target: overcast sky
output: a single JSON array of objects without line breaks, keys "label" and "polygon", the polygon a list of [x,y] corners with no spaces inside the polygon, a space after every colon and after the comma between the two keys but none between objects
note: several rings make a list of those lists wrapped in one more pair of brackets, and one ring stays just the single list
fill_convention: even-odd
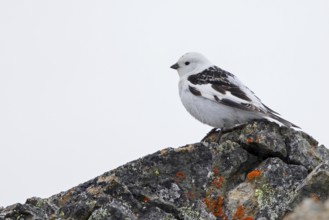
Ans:
[{"label": "overcast sky", "polygon": [[324,145],[329,146],[328,122],[329,24],[329,1],[284,0],[278,1],[261,0],[257,1],[176,1],[172,0],[160,1],[149,0],[129,1],[59,1],[0,1],[0,168],[0,206],[6,206],[33,196],[47,197],[68,189],[123,164],[166,147],[177,147],[190,143],[198,142],[211,128],[198,122],[187,113],[180,101],[178,94],[178,74],[168,67],[187,51],[200,51],[217,65],[235,74],[267,105],[280,113],[286,119],[300,126]]}]

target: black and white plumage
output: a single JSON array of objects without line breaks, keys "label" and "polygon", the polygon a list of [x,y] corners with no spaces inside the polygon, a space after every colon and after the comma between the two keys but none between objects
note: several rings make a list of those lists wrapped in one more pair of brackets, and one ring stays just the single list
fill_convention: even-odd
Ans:
[{"label": "black and white plumage", "polygon": [[171,68],[177,70],[180,78],[179,83],[179,92],[182,103],[190,114],[200,121],[213,127],[226,129],[249,122],[256,119],[265,119],[276,122],[281,125],[298,128],[296,125],[280,117],[278,113],[274,111],[262,103],[260,99],[247,87],[241,83],[239,79],[232,74],[214,65],[201,54],[193,52],[184,54]]}]

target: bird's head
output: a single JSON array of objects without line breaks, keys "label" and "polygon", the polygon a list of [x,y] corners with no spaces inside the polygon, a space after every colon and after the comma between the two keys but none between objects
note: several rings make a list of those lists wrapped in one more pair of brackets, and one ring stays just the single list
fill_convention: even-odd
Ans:
[{"label": "bird's head", "polygon": [[205,57],[202,54],[194,52],[190,52],[185,54],[175,63],[175,64],[171,66],[171,68],[177,70],[180,77],[192,75],[198,73],[211,66],[212,66],[211,62]]}]

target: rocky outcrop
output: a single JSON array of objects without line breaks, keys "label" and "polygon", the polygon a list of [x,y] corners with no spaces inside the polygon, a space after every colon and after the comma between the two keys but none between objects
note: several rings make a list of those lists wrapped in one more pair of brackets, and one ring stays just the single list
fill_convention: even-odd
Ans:
[{"label": "rocky outcrop", "polygon": [[296,207],[293,212],[287,215],[284,219],[285,220],[328,220],[329,218],[329,200],[328,200],[324,203],[321,202],[313,198],[313,199],[308,198],[304,200],[301,204]]},{"label": "rocky outcrop", "polygon": [[281,219],[305,198],[309,197],[321,201],[328,199],[329,195],[329,151],[307,134],[266,121],[256,121],[222,134],[219,139],[219,132],[213,132],[207,136],[203,142],[192,144],[177,148],[167,148],[129,163],[66,191],[45,199],[37,198],[29,198],[25,204],[17,204],[0,209],[0,219],[86,219],[90,220],[103,219],[143,219],[147,220],[162,219],[192,219],[221,219],[226,220]]}]

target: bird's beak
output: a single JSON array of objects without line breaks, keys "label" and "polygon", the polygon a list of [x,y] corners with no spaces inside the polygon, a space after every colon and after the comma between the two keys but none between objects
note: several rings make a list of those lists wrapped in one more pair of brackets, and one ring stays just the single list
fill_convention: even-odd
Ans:
[{"label": "bird's beak", "polygon": [[177,70],[179,67],[178,63],[176,63],[169,68],[171,68]]}]

